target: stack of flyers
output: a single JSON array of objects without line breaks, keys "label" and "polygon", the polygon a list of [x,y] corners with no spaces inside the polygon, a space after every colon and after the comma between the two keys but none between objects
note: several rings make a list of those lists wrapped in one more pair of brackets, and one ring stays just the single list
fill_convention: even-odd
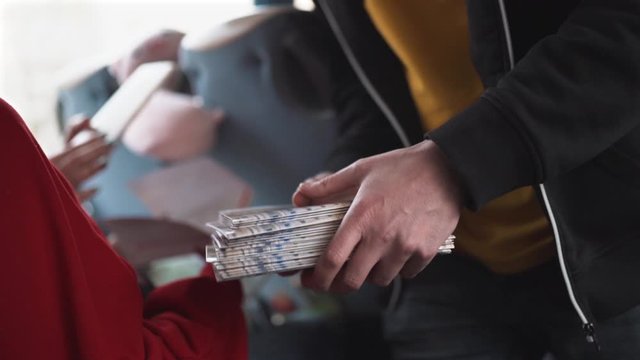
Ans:
[{"label": "stack of flyers", "polygon": [[[218,221],[206,224],[213,229],[213,244],[206,247],[206,260],[213,265],[216,278],[220,281],[229,280],[268,273],[290,271],[313,267],[335,233],[351,203],[335,203],[322,205],[294,208],[289,206],[279,207],[258,207],[228,210],[220,212]],[[454,248],[454,237],[450,236],[439,249],[440,254],[449,254]]]}]

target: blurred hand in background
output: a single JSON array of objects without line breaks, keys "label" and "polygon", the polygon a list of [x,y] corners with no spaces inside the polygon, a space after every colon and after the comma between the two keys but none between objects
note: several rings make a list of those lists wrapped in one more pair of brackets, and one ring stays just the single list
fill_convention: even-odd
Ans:
[{"label": "blurred hand in background", "polygon": [[[108,157],[111,147],[106,141],[104,137],[91,129],[89,119],[85,117],[81,117],[77,121],[73,122],[69,129],[65,138],[65,149],[60,153],[50,158],[51,162],[59,169],[76,190],[77,195],[81,202],[88,200],[97,192],[97,188],[84,189],[80,189],[81,185],[87,180],[95,175],[106,167]],[[79,134],[87,131],[92,132],[92,137],[87,141],[75,145],[72,141]]]},{"label": "blurred hand in background", "polygon": [[185,34],[181,32],[173,30],[164,30],[150,36],[129,52],[109,66],[109,70],[120,85],[141,65],[145,63],[159,61],[177,61],[180,44]]}]

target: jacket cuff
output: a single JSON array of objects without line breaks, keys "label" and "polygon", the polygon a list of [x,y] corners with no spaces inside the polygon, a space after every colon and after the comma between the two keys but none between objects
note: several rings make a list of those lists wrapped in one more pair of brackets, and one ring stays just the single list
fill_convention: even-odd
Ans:
[{"label": "jacket cuff", "polygon": [[534,156],[520,134],[495,105],[485,98],[480,98],[478,101],[440,127],[430,132],[426,136],[435,142],[450,161],[452,167],[458,174],[461,183],[466,193],[466,207],[476,210],[489,201],[516,188],[534,183],[536,177]]}]

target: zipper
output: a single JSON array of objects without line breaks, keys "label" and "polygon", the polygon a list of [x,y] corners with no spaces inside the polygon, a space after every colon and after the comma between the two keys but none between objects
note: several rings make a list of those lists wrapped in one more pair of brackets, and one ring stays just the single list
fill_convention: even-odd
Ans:
[{"label": "zipper", "polygon": [[356,73],[360,81],[374,101],[378,106],[392,126],[404,147],[408,147],[412,145],[408,137],[402,128],[397,118],[375,88],[360,65],[340,28],[334,15],[326,4],[324,6],[320,6],[342,49],[350,64]]},{"label": "zipper", "polygon": [[[342,32],[334,15],[329,6],[325,2],[325,6],[320,6],[344,53],[351,66],[355,72],[361,83],[390,123],[399,139],[404,147],[410,147],[411,143],[407,135],[395,115],[390,108],[382,98],[369,79],[349,45],[346,38]],[[402,288],[402,281],[397,276],[393,282],[391,293],[387,306],[387,310],[391,310],[396,308],[399,300]]]},{"label": "zipper", "polygon": [[[587,318],[583,310],[577,300],[575,293],[568,271],[558,227],[555,218],[553,210],[550,204],[544,183],[540,183],[539,187],[552,228],[562,274],[568,293],[571,302],[582,324],[582,328],[588,343],[592,343],[598,351],[600,350],[596,336],[594,324]],[[509,61],[510,70],[514,69],[515,63],[512,42],[509,24],[504,0],[498,0],[504,32]]]},{"label": "zipper", "polygon": [[588,320],[584,312],[578,303],[569,276],[561,242],[559,232],[553,211],[552,210],[546,191],[544,184],[539,184],[539,186],[554,234],[555,242],[562,274],[566,285],[571,302],[579,317],[582,323],[582,328],[585,334],[587,342],[594,344],[599,351],[599,347],[595,333],[595,328],[592,322]]}]

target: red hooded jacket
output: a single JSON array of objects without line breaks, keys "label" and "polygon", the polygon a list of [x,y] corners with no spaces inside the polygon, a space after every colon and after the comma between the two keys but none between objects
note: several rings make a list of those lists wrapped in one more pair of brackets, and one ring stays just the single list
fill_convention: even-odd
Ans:
[{"label": "red hooded jacket", "polygon": [[0,99],[0,359],[234,359],[245,359],[247,355],[245,323],[240,308],[241,292],[237,282],[217,284],[210,272],[200,277],[176,282],[156,290],[143,301],[133,269],[113,251],[96,225],[80,206],[71,187],[44,154],[15,110]]}]

